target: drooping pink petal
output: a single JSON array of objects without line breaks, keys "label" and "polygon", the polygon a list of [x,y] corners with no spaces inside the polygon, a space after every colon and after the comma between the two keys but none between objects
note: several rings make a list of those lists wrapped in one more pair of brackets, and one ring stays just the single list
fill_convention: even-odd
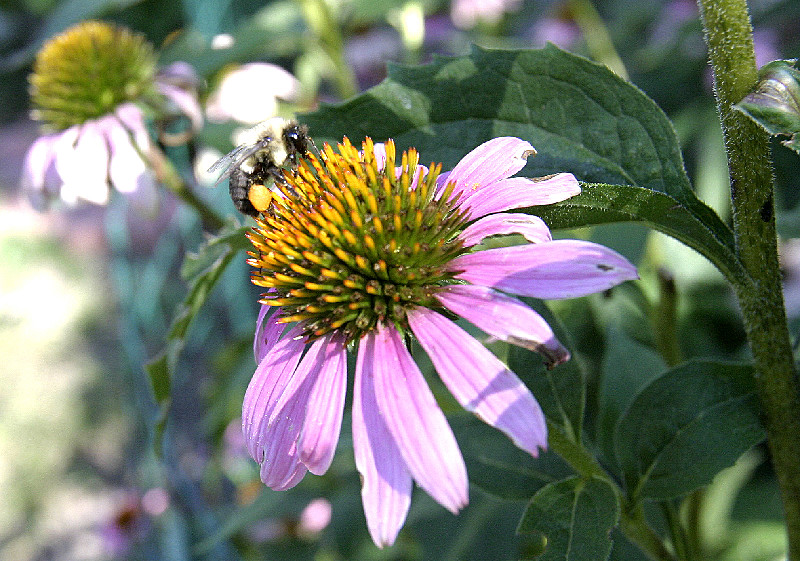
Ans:
[{"label": "drooping pink petal", "polygon": [[356,467],[362,479],[362,500],[368,528],[373,541],[379,547],[392,545],[405,521],[411,500],[412,479],[394,439],[377,404],[375,392],[375,335],[369,332],[360,342],[355,374],[352,410],[352,431]]},{"label": "drooping pink petal", "polygon": [[56,149],[55,167],[63,182],[61,190],[61,196],[66,202],[75,203],[79,198],[97,204],[106,204],[109,196],[108,172],[109,158],[109,150],[103,133],[97,121],[90,120],[81,125],[73,145],[70,135],[66,135],[70,128],[63,132]]},{"label": "drooping pink petal", "polygon": [[558,341],[549,325],[538,313],[519,300],[484,286],[470,285],[451,285],[436,294],[437,299],[449,310],[469,321],[485,332],[500,340],[523,347],[542,354],[550,368],[569,360],[570,355],[567,349]]},{"label": "drooping pink petal", "polygon": [[459,201],[459,206],[469,209],[470,216],[474,218],[506,210],[557,203],[581,193],[578,181],[571,173],[560,173],[542,178],[534,178],[516,177],[502,180],[479,189]]},{"label": "drooping pink petal", "polygon": [[156,89],[163,95],[173,102],[181,112],[189,118],[192,131],[199,131],[203,125],[203,116],[201,108],[194,93],[174,85],[161,82],[156,82]]},{"label": "drooping pink petal", "polygon": [[109,176],[113,185],[118,191],[128,194],[133,193],[139,186],[138,178],[145,173],[147,167],[142,158],[132,144],[132,139],[128,132],[114,117],[110,117],[104,125],[106,136],[109,142],[111,154],[109,169]]},{"label": "drooping pink petal", "polygon": [[144,116],[141,109],[135,103],[124,103],[117,107],[115,111],[115,115],[124,126],[131,134],[136,145],[146,157],[151,147],[150,137],[144,120]]},{"label": "drooping pink petal", "polygon": [[[319,384],[331,384],[331,368],[337,368],[336,360],[328,361],[325,351],[330,347],[332,335],[327,335],[318,339],[311,344],[288,382],[277,398],[274,406],[265,419],[266,425],[261,431],[263,435],[263,454],[261,474],[263,483],[274,489],[285,489],[287,482],[292,481],[300,462],[309,467],[303,462],[299,439],[304,430],[310,412],[309,407],[315,386]],[[326,460],[326,446],[335,446],[338,440],[338,429],[342,420],[335,421],[337,415],[341,418],[341,408],[338,412],[329,410],[324,416],[329,418],[329,422],[323,422],[322,430],[312,429],[307,451],[317,473]],[[321,434],[325,429],[337,430],[336,434]],[[320,445],[319,456],[316,456],[315,443]]]},{"label": "drooping pink petal", "polygon": [[[282,491],[290,489],[298,484],[303,478],[308,471],[307,467],[297,458],[296,454],[292,454],[294,469],[290,475],[282,482],[271,486],[271,489],[278,491]],[[262,481],[264,481],[263,471],[263,466],[262,464],[261,477]]]},{"label": "drooping pink petal", "polygon": [[459,256],[450,262],[449,267],[451,271],[461,271],[455,277],[477,285],[487,286],[515,294],[545,299],[552,299],[578,297],[606,290],[624,281],[638,278],[636,268],[623,257],[612,250],[601,245],[581,240],[556,240],[551,242],[485,250]]},{"label": "drooping pink petal", "polygon": [[417,366],[395,328],[382,325],[376,328],[373,370],[377,405],[391,434],[396,442],[407,467],[417,484],[438,502],[454,514],[468,503],[468,484],[465,465],[454,436],[443,414]]},{"label": "drooping pink petal", "polygon": [[272,413],[280,396],[288,384],[301,358],[305,342],[300,336],[300,330],[294,326],[275,345],[270,348],[259,363],[246,391],[243,402],[242,421],[243,431],[249,454],[258,462],[262,463],[267,420]]},{"label": "drooping pink petal", "polygon": [[318,375],[308,398],[306,419],[298,441],[300,459],[310,472],[319,475],[325,473],[331,464],[339,437],[344,406],[347,383],[347,375],[346,346],[340,336],[326,335],[318,340],[319,352],[316,358]]},{"label": "drooping pink petal", "polygon": [[[454,195],[462,194],[462,201],[475,191],[512,176],[523,168],[529,155],[536,152],[530,143],[515,137],[499,137],[490,140],[475,148],[461,159],[446,178],[446,182],[455,182]],[[441,176],[437,183],[443,185]]]},{"label": "drooping pink petal", "polygon": [[254,355],[256,364],[259,364],[266,354],[278,340],[286,325],[278,322],[280,316],[276,311],[275,307],[262,304],[257,318],[254,342]]},{"label": "drooping pink petal", "polygon": [[546,449],[547,435],[544,415],[534,397],[516,375],[512,372],[484,346],[450,320],[433,311],[423,308],[418,308],[408,314],[409,323],[415,335],[429,356],[446,386],[464,408],[475,413],[478,417],[507,434],[517,446],[534,456],[538,456],[538,448]]},{"label": "drooping pink petal", "polygon": [[483,217],[470,225],[461,232],[459,237],[466,248],[480,243],[484,238],[495,235],[521,234],[529,241],[533,243],[539,243],[551,241],[552,237],[549,229],[542,219],[536,216],[519,213],[500,213]]},{"label": "drooping pink petal", "polygon": [[24,160],[20,182],[20,186],[37,209],[44,209],[48,196],[57,195],[57,192],[47,192],[45,179],[48,171],[52,166],[55,154],[54,149],[59,135],[52,134],[40,137],[29,147]]}]

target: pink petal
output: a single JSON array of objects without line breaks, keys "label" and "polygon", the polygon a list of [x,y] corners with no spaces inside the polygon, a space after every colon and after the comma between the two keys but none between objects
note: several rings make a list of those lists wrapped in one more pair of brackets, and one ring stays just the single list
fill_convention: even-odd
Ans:
[{"label": "pink petal", "polygon": [[516,137],[499,137],[490,140],[475,148],[460,160],[447,177],[447,181],[457,183],[453,195],[461,193],[468,198],[472,192],[514,175],[525,166],[528,155],[536,152],[531,144]]},{"label": "pink petal", "polygon": [[33,205],[39,209],[44,208],[48,195],[56,194],[45,192],[47,170],[52,167],[55,154],[54,149],[58,139],[58,135],[52,134],[40,137],[29,147],[24,160],[20,182],[20,186],[30,199]]},{"label": "pink petal", "polygon": [[254,350],[255,362],[258,364],[277,341],[285,328],[285,324],[277,322],[279,315],[274,307],[262,304],[257,320],[254,341]]},{"label": "pink petal", "polygon": [[542,219],[535,216],[519,213],[500,213],[483,217],[464,229],[459,236],[465,247],[479,244],[484,238],[495,235],[522,234],[529,242],[538,243],[551,241],[552,237],[549,229]]},{"label": "pink petal", "polygon": [[470,216],[474,218],[497,212],[540,205],[547,205],[562,201],[580,193],[581,189],[577,180],[571,173],[560,173],[543,178],[531,178],[517,177],[506,179],[482,187],[459,202],[459,206],[469,209]]},{"label": "pink petal", "polygon": [[105,132],[110,145],[111,157],[109,167],[109,176],[114,187],[120,192],[129,194],[137,190],[139,183],[139,179],[147,170],[145,163],[132,144],[132,140],[128,132],[116,119],[112,119],[107,124]]},{"label": "pink petal", "polygon": [[67,202],[75,202],[79,198],[97,204],[106,204],[109,196],[108,171],[109,159],[109,150],[102,130],[97,121],[87,121],[80,128],[77,138],[73,144],[70,136],[63,132],[56,150],[55,168],[63,181],[61,192],[62,198]]},{"label": "pink petal", "polygon": [[144,116],[140,108],[133,103],[126,103],[117,107],[115,111],[115,115],[128,131],[132,134],[134,142],[144,156],[147,156],[151,146],[150,137],[144,120]]},{"label": "pink petal", "polygon": [[369,333],[360,342],[355,374],[352,411],[352,432],[356,466],[362,479],[362,500],[367,524],[371,537],[378,547],[392,545],[406,518],[411,499],[412,478],[406,467],[405,462],[378,406],[375,393],[375,334]]},{"label": "pink petal", "polygon": [[182,85],[188,88],[197,88],[199,79],[195,70],[192,65],[184,61],[177,61],[159,69],[156,80],[169,83],[176,85]]},{"label": "pink petal", "polygon": [[[290,489],[297,485],[303,478],[308,471],[305,465],[298,461],[294,465],[294,471],[281,483],[271,486],[272,489],[276,491],[282,491]],[[264,478],[262,474],[262,482]],[[263,475],[263,468],[262,473]]]},{"label": "pink petal", "polygon": [[548,367],[551,368],[569,360],[570,354],[556,338],[551,328],[539,314],[519,300],[484,286],[470,285],[452,285],[436,294],[437,299],[449,310],[466,319],[485,332],[496,338],[540,353],[545,357]]},{"label": "pink petal", "polygon": [[408,470],[420,487],[451,512],[455,513],[468,503],[468,485],[465,465],[454,436],[423,377],[397,331],[394,327],[379,326],[375,335],[373,372],[377,407],[399,448]]},{"label": "pink petal", "polygon": [[450,320],[431,310],[419,308],[408,314],[409,323],[415,335],[431,359],[444,383],[462,406],[475,413],[478,417],[507,434],[517,446],[534,456],[538,456],[538,448],[546,448],[547,438],[545,418],[536,400],[519,378],[485,347]]},{"label": "pink petal", "polygon": [[156,87],[159,92],[173,102],[182,113],[188,117],[191,123],[191,127],[193,131],[199,131],[203,126],[203,115],[195,94],[179,87],[161,82],[157,82]]},{"label": "pink petal", "polygon": [[309,354],[318,347],[318,353],[315,359],[318,373],[307,402],[307,414],[298,443],[300,459],[313,474],[320,475],[325,473],[331,464],[339,437],[342,420],[347,382],[346,348],[342,338],[327,335],[320,338],[312,347]]},{"label": "pink petal", "polygon": [[300,360],[306,342],[300,336],[300,330],[296,327],[289,330],[265,355],[258,365],[245,393],[242,415],[243,430],[249,454],[260,464],[263,460],[265,433],[268,427],[266,421],[272,414],[282,393],[286,388]]},{"label": "pink petal", "polygon": [[455,277],[477,285],[488,286],[511,293],[545,299],[572,298],[606,290],[622,282],[639,278],[636,268],[623,257],[612,250],[601,245],[581,240],[556,240],[551,242],[485,250],[460,256],[452,260],[449,266],[450,271],[461,271]]},{"label": "pink petal", "polygon": [[[261,475],[263,483],[276,490],[288,488],[287,484],[296,476],[303,454],[300,448],[300,439],[310,417],[316,414],[309,408],[315,386],[332,384],[332,368],[336,368],[336,360],[328,362],[329,355],[325,352],[331,344],[331,336],[323,336],[310,345],[290,379],[277,397],[274,406],[265,418],[266,423],[261,429],[263,452]],[[324,473],[321,469],[327,460],[327,446],[335,448],[338,439],[342,410],[335,411],[328,405],[323,417],[329,420],[322,422],[322,427],[312,427],[306,452],[309,456],[317,473]],[[335,434],[324,434],[325,429],[336,430]],[[317,455],[316,444],[321,444]],[[319,399],[314,402],[319,406]],[[312,467],[304,463],[307,468]]]}]

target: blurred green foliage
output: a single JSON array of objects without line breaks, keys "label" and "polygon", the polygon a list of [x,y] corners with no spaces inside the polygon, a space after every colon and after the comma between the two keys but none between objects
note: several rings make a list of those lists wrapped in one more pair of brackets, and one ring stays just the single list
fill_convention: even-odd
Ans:
[{"label": "blurred green foliage", "polygon": [[[201,101],[219,82],[222,72],[241,62],[270,61],[292,71],[301,82],[301,97],[279,107],[282,114],[303,113],[318,139],[391,137],[448,166],[489,135],[514,134],[531,140],[540,152],[523,173],[534,176],[569,169],[588,181],[611,184],[628,208],[612,207],[591,187],[572,203],[584,210],[540,209],[548,222],[565,229],[593,223],[594,228],[568,232],[613,246],[639,265],[643,280],[636,287],[538,308],[551,317],[576,358],[549,373],[532,353],[492,346],[528,383],[560,431],[586,439],[602,465],[620,481],[687,513],[692,507],[711,520],[700,538],[710,559],[771,560],[784,548],[774,476],[759,447],[711,481],[712,476],[761,438],[746,391],[723,383],[744,368],[720,365],[748,359],[742,324],[730,290],[707,260],[686,247],[637,225],[602,224],[628,219],[696,242],[715,263],[731,263],[727,178],[700,25],[693,2],[610,0],[596,6],[635,89],[599,67],[547,46],[543,55],[492,55],[492,48],[524,49],[559,40],[566,51],[596,58],[572,17],[573,1],[525,1],[495,22],[464,30],[453,26],[447,1],[419,2],[427,31],[419,51],[402,42],[396,2],[368,0],[326,3],[339,45],[309,23],[309,5],[298,1],[214,0],[27,0],[0,3],[0,122],[14,144],[12,124],[25,119],[28,107],[26,75],[41,43],[78,21],[99,17],[144,33],[158,48],[161,63],[188,61],[199,73]],[[1,366],[3,385],[29,376],[43,383],[76,360],[91,375],[85,393],[68,388],[68,410],[54,414],[42,408],[15,433],[56,423],[63,428],[64,449],[45,438],[30,441],[57,469],[47,471],[16,434],[1,436],[18,469],[45,474],[28,480],[0,479],[16,500],[0,523],[0,557],[68,559],[61,545],[73,538],[45,530],[56,490],[41,480],[80,481],[82,490],[104,489],[115,501],[105,522],[80,531],[111,541],[101,528],[113,528],[122,550],[93,550],[83,559],[410,560],[531,558],[543,552],[542,532],[551,532],[549,560],[565,538],[587,526],[586,559],[642,560],[642,555],[617,529],[605,538],[619,515],[618,498],[599,481],[577,481],[569,468],[552,450],[533,460],[493,430],[458,411],[450,418],[472,478],[471,503],[456,519],[422,493],[415,493],[409,519],[394,548],[377,550],[366,532],[347,418],[333,467],[322,477],[308,477],[291,493],[275,493],[260,486],[257,469],[238,440],[241,400],[254,367],[251,350],[259,290],[251,285],[241,243],[207,239],[195,214],[165,196],[159,218],[138,216],[120,197],[101,214],[66,211],[67,228],[103,221],[101,248],[89,265],[76,261],[72,251],[32,231],[22,240],[0,229],[0,328],[21,367]],[[42,260],[58,270],[44,297],[63,304],[71,287],[89,285],[88,315],[54,354],[46,345],[32,345],[27,359],[6,296],[27,282]],[[671,415],[649,416],[666,393],[659,384],[685,392],[684,412],[712,418],[738,433],[716,444],[734,455],[719,463],[702,464],[702,444],[712,438],[710,425],[690,419],[697,440],[679,449],[694,455],[658,456],[661,462],[693,461],[699,467],[684,487],[672,480],[655,484],[640,456],[618,455],[620,442],[636,437],[649,454],[684,427],[667,427]],[[800,55],[800,3],[790,0],[751,3],[757,47],[767,60]],[[678,380],[699,361],[670,370],[659,355],[652,317],[661,297],[655,269],[672,271],[677,289],[676,333],[682,358],[706,361],[691,383]],[[800,237],[800,165],[795,153],[773,143],[780,234]],[[191,177],[194,154],[205,144],[227,152],[231,124],[209,124],[188,148],[167,152],[184,177]],[[110,467],[83,460],[92,447],[81,423],[69,424],[69,416],[93,418],[109,440]],[[317,496],[331,501],[334,519],[318,534],[298,531],[302,510]],[[201,198],[230,220],[236,237],[243,231],[223,187],[212,190],[197,186]],[[343,100],[338,55],[351,65],[358,98]],[[161,353],[172,333],[169,361],[154,371],[156,395],[143,366]],[[152,489],[167,490],[166,509],[154,511],[145,498]],[[649,505],[644,515],[664,534],[669,516]],[[15,200],[17,184],[7,178],[0,188],[0,205]],[[448,414],[448,399],[428,364],[425,372]],[[511,79],[521,81],[504,101],[491,96]],[[737,403],[728,407],[699,399],[703,390]],[[544,520],[538,508],[559,503],[562,516]],[[233,47],[213,49],[212,38],[230,33]],[[606,500],[586,507],[584,485]],[[564,74],[551,85],[540,80],[543,70]],[[711,483],[681,504],[674,497]],[[130,510],[113,490],[136,497]],[[622,118],[613,108],[627,104],[637,106]],[[419,68],[395,64],[416,60],[430,65]],[[543,103],[531,117],[529,98]],[[568,521],[570,509],[586,515]]]}]

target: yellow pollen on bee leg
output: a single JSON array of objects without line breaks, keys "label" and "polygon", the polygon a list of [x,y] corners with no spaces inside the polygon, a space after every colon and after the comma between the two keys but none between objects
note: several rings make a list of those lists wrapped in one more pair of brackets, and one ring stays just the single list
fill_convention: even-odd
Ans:
[{"label": "yellow pollen on bee leg", "polygon": [[267,210],[272,202],[273,196],[271,190],[262,184],[253,184],[248,193],[248,198],[255,209],[259,212],[263,212]]}]

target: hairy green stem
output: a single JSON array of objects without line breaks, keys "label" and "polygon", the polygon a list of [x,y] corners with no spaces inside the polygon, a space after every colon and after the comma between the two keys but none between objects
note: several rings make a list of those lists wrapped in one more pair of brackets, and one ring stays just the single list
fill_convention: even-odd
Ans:
[{"label": "hairy green stem", "polygon": [[751,27],[745,0],[698,0],[715,77],[717,104],[725,140],[731,185],[734,230],[738,255],[750,278],[745,282],[730,279],[737,293],[754,359],[758,391],[773,464],[781,489],[789,541],[789,559],[800,560],[800,384],[794,367],[782,293],[777,252],[774,210],[773,180],[767,136],[755,123],[731,108],[756,85],[757,77]]}]

